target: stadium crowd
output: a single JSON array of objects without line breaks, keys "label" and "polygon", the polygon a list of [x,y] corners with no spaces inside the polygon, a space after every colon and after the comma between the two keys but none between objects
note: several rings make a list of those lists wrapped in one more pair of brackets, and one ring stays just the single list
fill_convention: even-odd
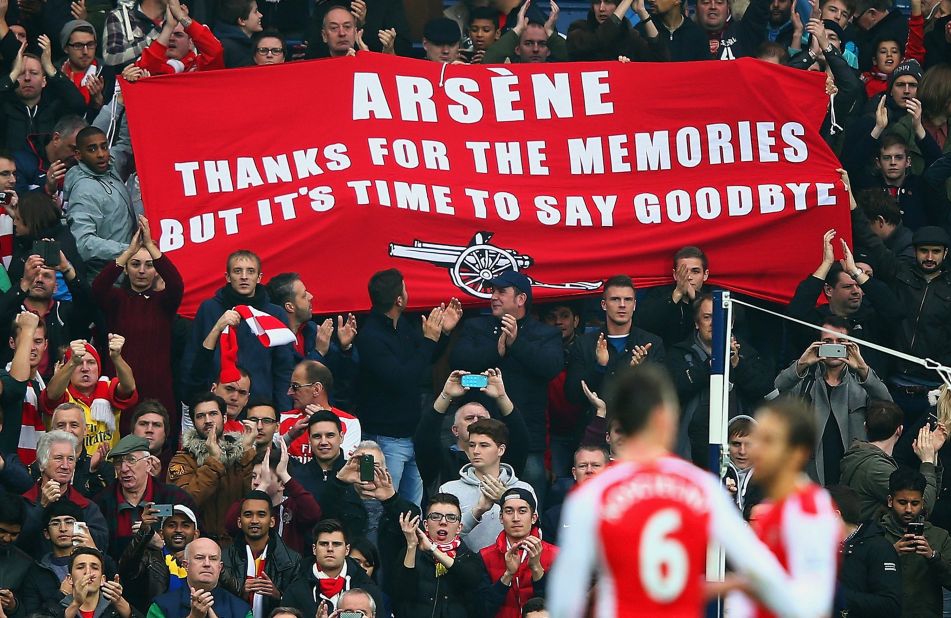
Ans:
[{"label": "stadium crowd", "polygon": [[[348,55],[363,50],[463,63],[579,61],[714,61],[747,57],[825,73],[829,103],[822,134],[839,156],[852,207],[851,247],[832,229],[813,243],[817,262],[779,312],[823,330],[738,311],[730,355],[729,461],[721,482],[746,520],[755,521],[766,504],[750,450],[761,402],[791,395],[809,404],[817,430],[805,470],[834,497],[844,527],[835,616],[951,616],[951,479],[943,476],[951,416],[951,393],[934,371],[846,339],[848,335],[913,356],[951,366],[951,200],[951,0],[911,0],[908,16],[888,0],[700,0],[690,8],[681,0],[599,0],[563,34],[557,30],[559,6],[511,0],[462,0],[423,24],[422,48],[415,47],[401,1],[181,0],[0,0],[0,203],[0,341],[0,489],[0,616],[217,618],[545,617],[545,587],[562,539],[573,533],[560,517],[567,492],[607,469],[623,440],[601,396],[629,366],[663,366],[672,378],[682,408],[673,451],[708,469],[713,298],[707,279],[716,268],[699,247],[685,246],[673,255],[670,285],[639,291],[627,275],[606,273],[600,297],[537,305],[527,276],[511,270],[496,277],[489,309],[465,311],[455,298],[419,316],[405,311],[414,285],[393,268],[368,280],[369,314],[314,316],[315,284],[296,273],[271,273],[255,253],[239,248],[224,263],[226,283],[189,320],[177,315],[185,287],[172,257],[161,252],[144,215],[120,89],[115,84],[163,75]],[[251,325],[287,335],[279,346],[256,335]]]}]

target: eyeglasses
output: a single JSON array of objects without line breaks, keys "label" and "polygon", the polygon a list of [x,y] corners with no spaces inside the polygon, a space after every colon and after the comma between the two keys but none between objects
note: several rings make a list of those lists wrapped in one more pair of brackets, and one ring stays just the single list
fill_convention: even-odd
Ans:
[{"label": "eyeglasses", "polygon": [[241,396],[248,396],[250,393],[250,391],[245,389],[240,389],[236,387],[229,385],[225,385],[224,390],[229,394],[234,394],[236,393]]},{"label": "eyeglasses", "polygon": [[139,462],[150,457],[150,455],[144,455],[137,458],[133,456],[128,456],[119,458],[114,460],[114,464],[117,468],[124,464],[130,466],[134,465]]},{"label": "eyeglasses", "polygon": [[255,53],[262,55],[284,55],[284,48],[275,48],[259,47],[255,49]]},{"label": "eyeglasses", "polygon": [[93,42],[82,43],[80,42],[72,43],[68,43],[66,46],[73,50],[78,51],[87,49],[91,50],[95,50],[97,44],[94,40]]},{"label": "eyeglasses", "polygon": [[268,427],[277,423],[276,419],[268,417],[249,417],[245,420],[253,424],[257,424],[259,423],[267,427]]},{"label": "eyeglasses", "polygon": [[305,384],[300,384],[293,381],[290,385],[290,390],[297,392],[303,388],[311,387],[321,383],[318,381],[313,382]]},{"label": "eyeglasses", "polygon": [[460,520],[460,516],[455,514],[446,514],[435,512],[427,514],[426,519],[435,522],[441,522],[444,518],[446,522],[451,523],[456,523]]}]

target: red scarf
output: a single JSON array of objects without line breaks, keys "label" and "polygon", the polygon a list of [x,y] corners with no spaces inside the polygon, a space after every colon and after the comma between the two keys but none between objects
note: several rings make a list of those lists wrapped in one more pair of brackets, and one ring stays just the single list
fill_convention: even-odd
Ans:
[{"label": "red scarf", "polygon": [[449,543],[438,543],[432,540],[434,548],[455,559],[457,550],[461,544],[461,538],[458,536]]},{"label": "red scarf", "polygon": [[36,449],[39,439],[45,432],[45,423],[37,407],[38,394],[33,385],[38,385],[40,390],[45,388],[42,378],[38,373],[35,380],[30,380],[27,384],[22,407],[21,427],[17,453],[21,462],[26,466],[31,465],[36,459]]},{"label": "red scarf", "polygon": [[321,595],[332,600],[334,598],[343,591],[346,583],[344,577],[339,576],[332,578],[327,577],[325,578],[317,579]]}]

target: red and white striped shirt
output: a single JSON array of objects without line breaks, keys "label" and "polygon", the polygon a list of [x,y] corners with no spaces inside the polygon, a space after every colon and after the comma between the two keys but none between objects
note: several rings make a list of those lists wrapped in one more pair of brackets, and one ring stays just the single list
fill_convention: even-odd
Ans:
[{"label": "red and white striped shirt", "polygon": [[[346,459],[351,456],[362,439],[362,433],[359,419],[348,413],[332,406],[330,410],[341,420],[343,441],[341,447],[342,454]],[[301,463],[306,463],[313,459],[309,437],[306,430],[288,446],[289,455]],[[288,433],[298,421],[308,415],[295,410],[281,413],[280,420],[279,433],[282,437]]]}]

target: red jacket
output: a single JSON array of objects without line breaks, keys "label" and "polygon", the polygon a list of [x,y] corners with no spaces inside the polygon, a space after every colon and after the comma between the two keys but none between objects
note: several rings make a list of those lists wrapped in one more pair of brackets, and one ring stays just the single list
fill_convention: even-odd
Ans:
[{"label": "red jacket", "polygon": [[[210,29],[193,20],[185,31],[191,38],[198,52],[189,51],[181,60],[184,67],[183,72],[224,69],[224,52],[222,44],[212,33]],[[174,74],[178,72],[174,67],[167,63],[167,47],[156,39],[143,51],[142,55],[135,64],[141,68],[147,70],[151,75]]]},{"label": "red jacket", "polygon": [[[545,576],[538,582],[533,582],[529,565],[526,558],[520,565],[511,583],[500,609],[494,614],[489,613],[489,618],[521,618],[521,607],[530,599],[536,596],[536,587],[544,588]],[[506,570],[504,555],[507,548],[507,540],[504,530],[498,537],[495,544],[485,547],[480,552],[481,557],[489,578],[491,588],[496,589],[503,585],[498,582]],[[541,563],[547,577],[558,552],[558,548],[552,544],[542,541]],[[493,605],[490,591],[488,603],[490,611]],[[540,536],[537,529],[533,529],[533,535]]]},{"label": "red jacket", "polygon": [[[925,51],[924,42],[924,19],[922,15],[910,17],[908,23],[908,35],[904,54],[902,61],[913,59],[917,60],[920,64],[924,64]],[[866,94],[870,98],[886,91],[888,86],[889,75],[881,73],[873,69],[862,73],[860,77],[865,85]]]}]

